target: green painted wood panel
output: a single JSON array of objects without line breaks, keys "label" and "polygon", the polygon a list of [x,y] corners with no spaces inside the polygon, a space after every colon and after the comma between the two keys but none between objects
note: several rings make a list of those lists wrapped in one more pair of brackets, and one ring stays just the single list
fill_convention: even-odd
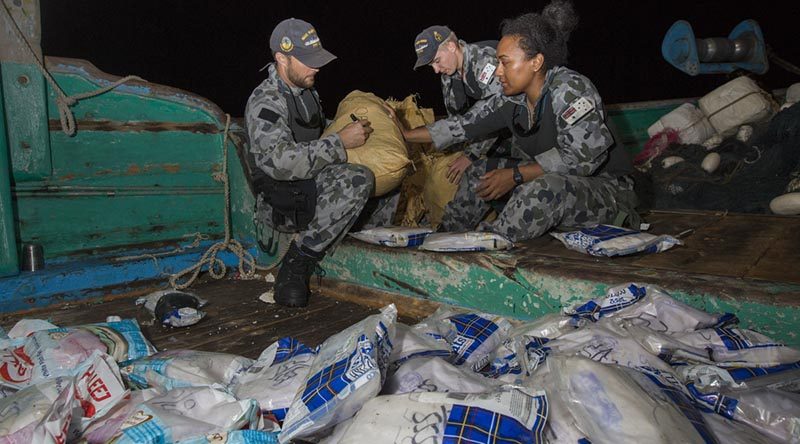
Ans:
[{"label": "green painted wood panel", "polygon": [[[82,100],[72,107],[76,120],[146,121],[167,122],[218,123],[216,118],[201,106],[188,106],[184,101],[192,96],[188,93],[182,94],[177,92],[171,97],[163,97],[156,94],[156,85],[145,86],[124,84],[102,95]],[[110,84],[107,80],[97,78],[78,65],[58,65],[52,68],[54,77],[66,94],[71,95],[97,90]],[[55,93],[49,90],[48,97],[49,114],[57,118],[58,112],[55,106]],[[199,104],[205,100],[196,96]],[[60,72],[56,70],[64,70],[72,72]]]},{"label": "green painted wood panel", "polygon": [[[633,275],[583,276],[574,270],[564,273],[546,266],[520,264],[514,253],[440,254],[408,249],[379,248],[353,242],[344,242],[322,262],[326,277],[351,284],[474,309],[521,319],[533,319],[549,313],[556,313],[579,302],[604,295],[608,287],[631,281],[660,285],[662,281],[676,282],[681,276],[672,276],[669,280],[657,275],[648,277]],[[765,282],[746,282],[738,280],[710,291],[707,286],[692,284],[701,280],[696,277],[685,276],[684,283],[666,287],[672,296],[695,307],[711,312],[732,312],[739,316],[744,327],[753,328],[788,345],[799,347],[800,304],[782,299],[781,294],[800,294],[800,286]]]},{"label": "green painted wood panel", "polygon": [[13,170],[13,177],[16,182],[40,179],[50,176],[51,164],[45,80],[35,65],[4,62],[1,68],[7,124],[7,138]]},{"label": "green painted wood panel", "polygon": [[144,132],[110,131],[80,131],[71,138],[58,131],[53,131],[52,136],[53,177],[47,182],[52,185],[114,186],[222,186],[212,178],[212,173],[221,169],[221,134],[201,134],[184,131]]},{"label": "green painted wood panel", "polygon": [[10,186],[11,182],[11,168],[9,160],[6,133],[6,123],[4,107],[2,82],[0,84],[0,277],[14,275],[18,273],[18,263],[16,239]]},{"label": "green painted wood panel", "polygon": [[224,199],[220,189],[206,190],[205,195],[198,190],[191,194],[166,188],[163,194],[91,195],[85,196],[60,194],[35,196],[25,195],[18,199],[17,222],[19,226],[21,241],[42,244],[47,258],[87,250],[129,245],[133,247],[137,244],[177,239],[197,232],[215,237],[222,235],[222,211]]}]

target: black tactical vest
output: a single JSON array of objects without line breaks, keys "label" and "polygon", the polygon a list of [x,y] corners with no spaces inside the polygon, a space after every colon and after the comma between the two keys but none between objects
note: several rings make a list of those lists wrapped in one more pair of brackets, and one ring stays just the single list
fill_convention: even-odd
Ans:
[{"label": "black tactical vest", "polygon": [[[265,202],[272,207],[272,221],[271,226],[281,231],[290,232],[298,232],[306,229],[315,216],[317,193],[315,179],[310,179],[291,181],[278,181],[271,178],[259,168],[251,168],[251,180],[255,195],[261,194]],[[299,96],[293,96],[290,90],[283,93],[289,112],[287,120],[295,142],[301,143],[319,139],[323,132],[326,121],[319,102],[310,89],[304,89]],[[255,166],[254,156],[250,152],[250,162]],[[308,112],[304,112],[303,105]]]},{"label": "black tactical vest", "polygon": [[[548,91],[540,98],[536,108],[536,123],[528,130],[528,114],[527,107],[510,102],[503,107],[506,118],[510,123],[509,127],[513,128],[512,133],[519,148],[523,151],[532,159],[558,145],[557,138],[558,134],[557,121],[558,117],[553,111],[551,95]],[[594,176],[604,172],[615,176],[623,176],[632,172],[632,165],[630,157],[625,148],[615,141],[608,151],[608,157],[602,166],[595,171]],[[609,125],[614,140],[618,140],[616,136]]]},{"label": "black tactical vest", "polygon": [[[299,96],[294,96],[291,91],[284,92],[284,98],[287,102],[289,113],[288,119],[290,128],[296,142],[306,142],[319,139],[323,132],[325,125],[325,117],[322,111],[321,105],[314,95],[313,91],[309,89],[304,89]],[[308,116],[303,108],[303,104],[308,112]]]}]

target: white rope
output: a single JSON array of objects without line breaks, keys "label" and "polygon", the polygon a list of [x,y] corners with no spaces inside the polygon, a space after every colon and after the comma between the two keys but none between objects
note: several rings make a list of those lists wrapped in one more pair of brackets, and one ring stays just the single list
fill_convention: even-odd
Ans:
[{"label": "white rope", "polygon": [[[230,188],[227,164],[228,143],[230,122],[230,115],[226,113],[226,122],[222,142],[223,167],[221,172],[216,174],[214,178],[223,182],[225,199],[224,221],[225,239],[209,247],[197,263],[177,273],[170,276],[169,281],[173,288],[179,290],[184,289],[192,285],[199,275],[203,267],[207,266],[209,274],[213,279],[221,279],[226,275],[227,269],[223,260],[217,257],[218,253],[230,249],[239,259],[238,268],[241,279],[250,280],[258,278],[256,271],[267,271],[275,268],[287,251],[290,242],[286,242],[275,261],[269,266],[258,266],[252,254],[244,248],[240,242],[231,238],[230,213]],[[190,277],[181,283],[178,283],[185,275],[191,273]]]},{"label": "white rope", "polygon": [[3,10],[5,13],[19,39],[23,42],[25,47],[56,95],[56,104],[59,112],[59,116],[62,130],[66,135],[71,136],[75,134],[76,130],[76,125],[74,115],[70,107],[76,104],[80,100],[100,95],[105,93],[131,80],[146,82],[144,79],[134,75],[127,76],[103,88],[88,92],[67,96],[54,79],[45,66],[43,61],[39,56],[25,36],[4,1],[0,0],[3,6]]}]

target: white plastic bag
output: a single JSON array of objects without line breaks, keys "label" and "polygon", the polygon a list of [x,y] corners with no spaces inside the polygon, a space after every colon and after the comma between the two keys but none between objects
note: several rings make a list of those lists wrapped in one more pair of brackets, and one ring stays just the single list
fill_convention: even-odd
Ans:
[{"label": "white plastic bag", "polygon": [[181,327],[193,325],[205,317],[205,312],[198,310],[207,304],[207,301],[191,293],[170,289],[157,291],[136,300],[136,305],[141,305],[150,312],[159,323],[174,327]]},{"label": "white plastic bag", "polygon": [[373,244],[391,247],[412,247],[421,245],[426,237],[433,232],[433,229],[421,227],[378,227],[357,232],[349,233],[350,236],[362,241]]},{"label": "white plastic bag", "polygon": [[677,130],[682,144],[701,144],[716,133],[714,128],[701,110],[691,103],[685,103],[660,118],[647,129],[648,135],[652,137],[669,128]]},{"label": "white plastic bag", "polygon": [[0,351],[0,385],[12,389],[20,389],[50,378],[74,376],[77,367],[92,356],[95,351],[100,351],[111,356],[118,362],[148,356],[155,352],[155,348],[145,339],[135,320],[124,320],[123,321],[37,331],[22,339],[20,344]]},{"label": "white plastic bag", "polygon": [[422,244],[419,248],[423,250],[439,252],[463,252],[476,251],[507,250],[513,248],[514,244],[509,240],[503,236],[492,232],[474,232],[454,233],[433,233],[427,236]]},{"label": "white plastic bag", "polygon": [[454,364],[469,366],[473,371],[477,371],[484,367],[490,360],[490,354],[507,339],[512,326],[510,322],[504,317],[486,313],[475,313],[462,309],[445,306],[440,306],[433,314],[419,324],[434,326],[451,346],[452,354],[451,360]]},{"label": "white plastic bag", "polygon": [[605,364],[613,364],[631,368],[648,367],[670,372],[670,366],[641,345],[635,336],[625,329],[611,322],[603,320],[597,323],[587,325],[579,330],[563,335],[556,339],[549,342],[544,346],[553,354],[580,356]]},{"label": "white plastic bag", "polygon": [[458,367],[438,357],[431,358],[419,358],[408,361],[397,369],[385,382],[381,395],[390,395],[417,392],[441,392],[474,393],[485,392],[497,385],[492,379],[486,378],[462,367]]},{"label": "white plastic bag", "polygon": [[106,441],[112,441],[116,444],[153,444],[167,442],[200,442],[208,436],[243,429],[258,427],[259,410],[256,400],[237,400],[227,393],[207,387],[182,387],[152,398],[128,408],[122,422],[114,421],[117,429],[112,432],[108,429],[93,434],[91,442],[104,442],[95,440],[102,436],[107,437]]},{"label": "white plastic bag", "polygon": [[510,331],[509,336],[514,337],[522,335],[541,338],[554,339],[562,335],[573,331],[585,325],[586,321],[580,318],[571,316],[564,316],[555,313],[551,313],[543,316],[531,321],[527,321],[515,327]]},{"label": "white plastic bag", "polygon": [[336,431],[341,434],[340,444],[360,444],[400,442],[491,443],[542,443],[541,434],[547,419],[547,399],[544,392],[528,392],[518,387],[509,387],[503,390],[480,394],[446,393],[415,393],[377,397],[368,402],[344,431]]},{"label": "white plastic bag", "polygon": [[306,380],[314,358],[317,351],[307,347],[298,341],[288,337],[280,339],[264,350],[256,361],[245,373],[238,377],[231,387],[231,392],[239,399],[253,399],[257,400],[264,416],[272,416],[277,421],[283,421],[297,391]]},{"label": "white plastic bag", "polygon": [[326,340],[322,345],[309,370],[307,379],[298,391],[286,416],[279,439],[282,444],[294,439],[309,437],[328,429],[351,417],[370,399],[378,394],[385,380],[389,357],[392,349],[397,311],[392,303],[381,310],[380,314],[371,316]]},{"label": "white plastic bag", "polygon": [[751,427],[739,422],[733,421],[715,413],[711,413],[701,412],[704,421],[719,443],[730,444],[772,444],[775,442]]},{"label": "white plastic bag", "polygon": [[111,357],[97,350],[74,371],[75,376],[52,378],[21,390],[8,398],[0,399],[0,430],[5,432],[0,442],[17,442],[76,441],[91,424],[114,408],[128,393],[121,380],[116,364]]},{"label": "white plastic bag", "polygon": [[479,370],[479,373],[486,377],[497,379],[506,383],[519,384],[521,380],[534,372],[545,360],[549,351],[546,345],[549,341],[548,339],[522,335],[506,340],[490,355],[488,364]]},{"label": "white plastic bag", "polygon": [[673,364],[712,364],[725,367],[771,367],[800,361],[800,351],[775,342],[762,334],[746,329],[726,327],[699,330],[692,332],[676,333],[670,335],[656,332],[649,329],[633,325],[625,327],[646,349]]},{"label": "white plastic bag", "polygon": [[131,362],[122,368],[122,373],[129,385],[138,389],[153,387],[169,390],[180,387],[195,387],[208,386],[223,389],[232,383],[253,364],[253,360],[232,354],[218,353],[189,350],[170,350]]},{"label": "white plastic bag", "polygon": [[430,357],[435,357],[450,358],[452,351],[450,345],[444,338],[442,334],[437,330],[435,336],[425,333],[427,326],[424,324],[418,324],[414,328],[398,322],[395,328],[395,338],[394,345],[389,360],[391,371],[413,358]]},{"label": "white plastic bag", "polygon": [[759,88],[753,80],[746,76],[742,76],[728,82],[707,94],[699,100],[699,107],[707,117],[718,133],[725,137],[735,134],[740,125],[755,123],[766,120],[772,116],[774,112],[773,105],[767,93]]},{"label": "white plastic bag", "polygon": [[707,365],[677,366],[677,371],[698,404],[726,418],[746,424],[763,434],[781,442],[800,442],[800,394],[792,393],[775,387],[783,388],[800,383],[800,371],[795,369],[736,381],[730,371],[719,367]]},{"label": "white plastic bag", "polygon": [[[555,406],[549,417],[549,427],[553,430],[547,434],[560,442],[579,442],[578,439],[584,438],[593,443],[704,443],[703,435],[669,396],[656,387],[649,385],[645,376],[618,366],[601,364],[581,357],[550,356],[544,365],[525,385],[533,387],[546,387],[551,405]],[[699,416],[699,412],[692,410],[691,415]]]},{"label": "white plastic bag", "polygon": [[593,227],[567,232],[549,232],[552,236],[561,241],[568,249],[596,256],[604,256],[608,257],[621,256],[639,253],[656,253],[668,250],[676,245],[682,245],[682,241],[668,235],[655,235],[610,225],[598,225]]},{"label": "white plastic bag", "polygon": [[625,320],[635,325],[643,326],[655,331],[670,333],[686,332],[739,322],[733,314],[714,315],[696,309],[674,299],[665,291],[659,287],[647,284],[628,283],[609,288],[604,298],[590,300],[567,310],[566,314],[575,317],[596,321],[602,318],[608,318],[616,320]]}]

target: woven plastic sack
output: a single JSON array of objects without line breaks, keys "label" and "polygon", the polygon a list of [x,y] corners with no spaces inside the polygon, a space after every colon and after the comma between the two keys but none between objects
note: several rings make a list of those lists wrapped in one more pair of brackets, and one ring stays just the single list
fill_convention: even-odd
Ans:
[{"label": "woven plastic sack", "polygon": [[298,389],[304,384],[317,351],[307,347],[298,341],[288,337],[280,339],[265,349],[256,361],[231,387],[231,392],[239,399],[254,399],[258,401],[263,415],[273,417],[275,421],[282,423]]},{"label": "woven plastic sack", "polygon": [[13,389],[20,389],[50,378],[74,376],[77,367],[91,356],[96,350],[110,355],[117,363],[140,358],[153,354],[156,350],[143,335],[135,320],[128,319],[122,321],[37,331],[22,339],[17,340],[10,348],[0,350],[0,386]]},{"label": "woven plastic sack", "polygon": [[430,316],[414,327],[416,331],[429,335],[435,338],[442,338],[450,344],[452,351],[450,359],[453,364],[466,366],[474,371],[480,370],[490,361],[492,352],[507,339],[512,326],[509,320],[501,316],[485,313],[476,313],[453,307],[441,306]]},{"label": "woven plastic sack", "polygon": [[775,112],[774,105],[769,95],[764,91],[749,77],[741,76],[722,85],[699,100],[699,107],[707,117],[718,133],[724,137],[730,136],[736,133],[741,125],[761,122],[770,118]]},{"label": "woven plastic sack", "polygon": [[351,233],[349,233],[350,236],[367,243],[384,246],[393,247],[413,247],[421,245],[424,240],[429,234],[433,232],[432,228],[416,227],[378,227]]},{"label": "woven plastic sack", "polygon": [[716,133],[714,128],[705,116],[701,110],[691,103],[684,103],[669,113],[663,116],[647,129],[648,135],[652,137],[669,128],[676,130],[679,134],[680,142],[684,144],[701,144]]},{"label": "woven plastic sack", "polygon": [[0,400],[0,431],[5,432],[0,438],[0,443],[43,442],[76,442],[90,425],[113,409],[128,393],[121,379],[115,362],[107,354],[97,351],[76,369],[73,377],[58,377],[49,379],[19,391],[11,397]]},{"label": "woven plastic sack", "polygon": [[427,236],[420,249],[429,251],[444,252],[467,252],[501,250],[507,250],[513,248],[515,244],[500,234],[486,232],[470,231],[472,232],[454,233],[434,233]]},{"label": "woven plastic sack", "polygon": [[384,101],[373,94],[355,90],[347,95],[339,104],[334,122],[325,131],[323,136],[336,133],[352,122],[351,114],[361,119],[365,118],[369,120],[374,131],[363,146],[347,150],[349,163],[358,164],[368,167],[373,173],[375,177],[375,187],[374,196],[381,196],[398,187],[405,176],[410,162],[407,150],[403,136],[399,129],[383,107]]},{"label": "woven plastic sack", "polygon": [[152,387],[167,390],[180,387],[197,387],[208,386],[223,389],[234,382],[236,378],[242,375],[253,364],[254,360],[231,354],[186,350],[171,350],[158,353],[149,357],[133,361],[121,369],[123,375],[130,386],[139,389],[143,389]]},{"label": "woven plastic sack", "polygon": [[550,234],[564,244],[568,249],[596,256],[604,256],[608,257],[621,256],[639,253],[656,253],[668,250],[676,245],[683,245],[680,240],[668,235],[655,235],[615,226],[603,224],[570,232],[551,232]]},{"label": "woven plastic sack", "polygon": [[380,314],[372,315],[326,340],[322,345],[310,368],[307,378],[298,391],[286,416],[279,439],[282,444],[295,439],[306,438],[320,434],[353,416],[369,400],[378,394],[385,380],[389,357],[392,349],[397,311],[392,303],[381,310]]},{"label": "woven plastic sack", "polygon": [[439,357],[423,358],[410,360],[398,368],[385,382],[381,395],[399,394],[415,392],[438,392],[479,393],[487,391],[500,384],[493,380],[479,375],[466,368],[456,366]]},{"label": "woven plastic sack", "polygon": [[[184,443],[202,443],[225,442],[252,443],[275,442],[274,435],[260,433],[241,429],[253,429],[259,426],[259,409],[256,400],[238,400],[229,394],[209,387],[183,387],[161,394],[147,390],[142,396],[138,390],[129,402],[111,415],[103,426],[92,431],[87,439],[89,443],[112,442],[116,444],[153,444],[169,442]],[[226,441],[215,441],[216,437],[230,436],[235,439]]]},{"label": "woven plastic sack", "polygon": [[339,444],[408,443],[438,442],[447,443],[541,443],[543,429],[547,419],[547,398],[543,391],[530,392],[514,386],[501,390],[478,394],[452,393],[415,393],[377,397],[366,404],[345,430],[335,432],[341,437]]},{"label": "woven plastic sack", "polygon": [[702,422],[700,414],[692,405],[689,397],[667,384],[651,381],[648,376],[622,367],[601,364],[581,357],[549,356],[545,365],[525,384],[531,387],[545,387],[548,391],[548,399],[552,409],[548,419],[546,435],[553,442],[632,443],[636,442],[659,443],[705,443],[704,437],[709,433]]},{"label": "woven plastic sack", "polygon": [[602,318],[609,318],[617,320],[627,320],[634,324],[656,331],[668,333],[690,332],[695,330],[726,325],[739,322],[733,314],[711,314],[694,308],[672,298],[665,290],[653,285],[630,283],[609,288],[603,298],[589,300],[565,311],[566,315],[575,318],[586,319],[595,322]]}]

